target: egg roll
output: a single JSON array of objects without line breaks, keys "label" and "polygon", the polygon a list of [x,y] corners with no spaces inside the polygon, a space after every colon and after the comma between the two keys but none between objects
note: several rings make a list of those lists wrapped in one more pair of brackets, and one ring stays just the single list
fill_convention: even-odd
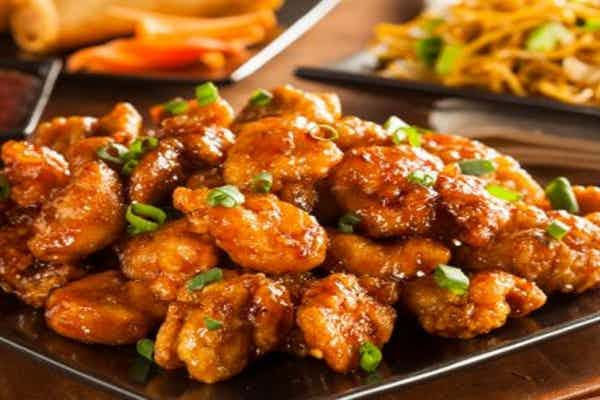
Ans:
[{"label": "egg roll", "polygon": [[123,6],[143,10],[183,16],[201,16],[206,17],[230,15],[268,8],[273,9],[281,5],[282,0],[12,0],[13,8],[10,19],[11,29],[16,42],[24,50],[36,53],[47,53],[59,50],[77,47],[134,32],[135,21],[110,14],[109,9],[114,6]]}]

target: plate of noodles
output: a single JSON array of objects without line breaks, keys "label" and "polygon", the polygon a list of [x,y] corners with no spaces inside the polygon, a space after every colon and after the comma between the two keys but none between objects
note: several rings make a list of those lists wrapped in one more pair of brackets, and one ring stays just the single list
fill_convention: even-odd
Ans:
[{"label": "plate of noodles", "polygon": [[596,115],[600,115],[600,3],[593,0],[515,0],[511,1],[459,0],[440,10],[427,9],[412,19],[401,24],[381,23],[374,28],[374,36],[369,49],[332,66],[324,68],[304,67],[298,70],[299,75],[310,78],[355,82],[397,88],[418,90],[438,94],[504,102]]},{"label": "plate of noodles", "polygon": [[179,82],[216,81],[238,81],[253,73],[303,34],[335,7],[340,0],[304,0],[296,1],[274,0],[180,0],[174,1],[160,0],[149,2],[142,0],[99,0],[92,2],[41,0],[13,1],[10,8],[0,7],[0,32],[6,30],[11,34],[0,38],[0,56],[12,58],[22,57],[40,59],[55,57],[64,58],[64,71],[67,76],[114,78],[132,80],[163,80]]}]

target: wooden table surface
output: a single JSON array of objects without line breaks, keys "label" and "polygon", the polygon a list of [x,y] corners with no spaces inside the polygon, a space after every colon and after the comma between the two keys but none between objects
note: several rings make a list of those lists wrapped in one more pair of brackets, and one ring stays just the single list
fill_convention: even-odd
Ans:
[{"label": "wooden table surface", "polygon": [[[412,92],[395,92],[347,87],[336,87],[300,80],[294,77],[293,70],[297,65],[318,65],[334,61],[361,49],[369,41],[371,28],[376,22],[405,19],[416,13],[421,5],[418,1],[402,0],[345,0],[342,4],[307,34],[257,73],[241,83],[221,89],[222,94],[238,108],[250,92],[258,87],[268,88],[280,84],[290,82],[308,89],[334,90],[340,94],[346,114],[354,114],[377,121],[383,121],[389,114],[396,114],[415,124],[426,125],[435,97]],[[597,352],[600,347],[600,326],[587,329],[456,373],[388,395],[382,398],[413,400],[426,398],[430,400],[453,399],[471,400],[522,399],[542,400],[591,398],[600,388],[600,356]],[[115,101],[129,100],[141,109],[176,96],[190,95],[193,87],[156,84],[143,86],[136,85],[62,81],[57,86],[45,116],[105,113]],[[0,400],[27,399],[33,400],[74,399],[113,399],[110,395],[96,390],[55,370],[51,370],[9,349],[0,347]]]}]

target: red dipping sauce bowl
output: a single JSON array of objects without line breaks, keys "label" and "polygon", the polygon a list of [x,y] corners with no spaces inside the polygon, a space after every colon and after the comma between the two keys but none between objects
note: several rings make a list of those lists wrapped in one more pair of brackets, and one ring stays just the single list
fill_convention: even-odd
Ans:
[{"label": "red dipping sauce bowl", "polygon": [[24,125],[25,120],[33,107],[40,89],[42,82],[37,76],[21,72],[17,70],[0,68],[0,132],[11,131],[15,130]]}]

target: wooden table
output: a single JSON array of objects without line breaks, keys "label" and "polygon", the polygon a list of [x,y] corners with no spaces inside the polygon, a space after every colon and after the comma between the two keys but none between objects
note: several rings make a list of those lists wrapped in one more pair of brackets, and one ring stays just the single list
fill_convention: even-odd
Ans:
[{"label": "wooden table", "polygon": [[[293,76],[293,68],[304,63],[316,65],[331,62],[359,50],[368,42],[372,26],[378,21],[406,19],[418,11],[420,5],[418,1],[400,0],[346,0],[311,31],[253,76],[238,84],[222,89],[222,94],[238,108],[251,91],[258,87],[268,88],[283,83],[290,82],[308,89],[334,90],[340,94],[346,114],[354,114],[381,122],[390,114],[398,114],[415,124],[426,125],[432,102],[435,97],[409,92],[386,92],[346,87],[330,87],[312,82],[302,81]],[[600,356],[597,352],[600,347],[600,326],[589,328],[562,338],[419,385],[382,397],[389,398],[441,400],[446,399],[478,400],[515,399],[587,399],[600,389]],[[81,114],[103,114],[117,101],[128,100],[142,109],[175,96],[189,96],[192,92],[192,87],[155,84],[146,86],[66,81],[60,81],[48,108],[46,116]],[[54,370],[50,370],[23,356],[0,346],[0,400],[27,399],[33,400],[72,399],[109,399],[113,398]]]}]

